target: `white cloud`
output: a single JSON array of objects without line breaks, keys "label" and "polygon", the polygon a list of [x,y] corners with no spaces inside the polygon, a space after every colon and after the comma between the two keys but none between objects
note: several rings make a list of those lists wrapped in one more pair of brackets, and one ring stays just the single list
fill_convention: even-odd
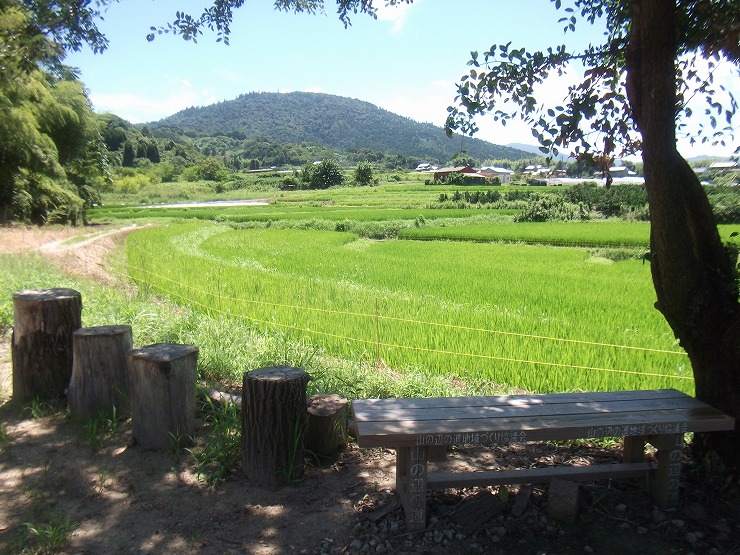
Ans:
[{"label": "white cloud", "polygon": [[[453,104],[456,93],[456,78],[450,77],[450,79],[442,79],[431,82],[419,82],[416,94],[392,94],[391,96],[377,95],[367,100],[385,109],[421,122],[443,126],[447,117],[447,107]],[[530,126],[517,119],[508,122],[506,126],[494,121],[492,115],[477,116],[476,122],[479,130],[474,137],[498,144],[505,144],[514,142],[537,145],[536,141],[532,135]],[[547,107],[561,105],[568,91],[568,86],[575,82],[577,76],[575,70],[569,70],[561,76],[554,75],[538,87],[535,96]]]},{"label": "white cloud", "polygon": [[[394,6],[390,6],[385,4],[377,6],[377,18],[381,21],[391,22],[393,25],[391,29],[391,33],[398,33],[403,29],[409,12],[414,4],[400,3]],[[422,0],[416,0],[415,4],[417,4]]]},{"label": "white cloud", "polygon": [[179,84],[175,85],[163,94],[157,95],[153,90],[140,95],[132,93],[112,94],[103,94],[91,93],[91,100],[97,112],[111,112],[133,123],[140,123],[159,120],[191,106],[204,106],[215,103],[219,100],[209,89],[195,90],[187,80],[181,80]]}]

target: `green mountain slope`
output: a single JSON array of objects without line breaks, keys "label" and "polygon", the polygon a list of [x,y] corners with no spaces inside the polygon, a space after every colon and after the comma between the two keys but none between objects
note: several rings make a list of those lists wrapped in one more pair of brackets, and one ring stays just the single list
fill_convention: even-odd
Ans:
[{"label": "green mountain slope", "polygon": [[237,139],[260,138],[283,143],[311,143],[325,145],[341,151],[348,151],[365,148],[376,151],[446,161],[463,149],[467,155],[481,160],[506,158],[513,160],[530,157],[529,153],[517,149],[493,144],[482,140],[458,136],[447,138],[442,128],[426,123],[420,123],[382,109],[365,101],[318,93],[295,92],[291,93],[248,93],[235,99],[203,107],[192,107],[149,125],[152,130],[176,127],[189,134],[228,135]]}]

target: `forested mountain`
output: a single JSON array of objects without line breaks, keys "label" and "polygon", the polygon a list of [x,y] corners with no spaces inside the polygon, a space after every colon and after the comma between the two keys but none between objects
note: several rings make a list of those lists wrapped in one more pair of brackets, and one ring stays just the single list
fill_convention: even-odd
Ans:
[{"label": "forested mountain", "polygon": [[343,152],[367,149],[378,152],[398,154],[445,162],[463,150],[467,156],[481,160],[506,158],[512,160],[531,157],[529,153],[516,149],[458,135],[448,139],[441,127],[417,122],[382,109],[365,101],[318,93],[294,92],[290,93],[248,93],[235,99],[203,107],[192,107],[149,125],[154,134],[171,134],[175,129],[189,135],[225,135],[240,140],[258,138],[276,142],[297,144],[308,143],[324,145]]}]

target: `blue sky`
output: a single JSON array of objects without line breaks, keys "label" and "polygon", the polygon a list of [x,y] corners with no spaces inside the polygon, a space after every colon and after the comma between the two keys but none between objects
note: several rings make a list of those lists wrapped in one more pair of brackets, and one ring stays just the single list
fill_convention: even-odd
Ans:
[{"label": "blue sky", "polygon": [[[246,0],[244,7],[236,11],[229,46],[216,42],[216,35],[206,34],[195,44],[170,35],[159,36],[151,43],[145,39],[150,27],[164,25],[180,9],[197,16],[204,3],[192,0],[173,2],[146,0],[123,0],[110,6],[100,27],[110,40],[110,48],[98,56],[86,51],[68,56],[67,63],[79,69],[97,111],[114,113],[133,122],[155,121],[191,106],[203,106],[255,91],[274,92],[306,91],[319,92],[360,99],[415,120],[442,126],[455,94],[455,84],[466,71],[471,49],[484,52],[493,44],[508,43],[537,50],[562,43],[573,45],[600,41],[601,30],[582,23],[575,34],[563,35],[562,25],[556,22],[563,14],[546,0],[416,0],[412,5],[381,9],[378,20],[360,14],[353,17],[351,27],[345,29],[335,14],[334,0],[327,0],[327,13],[313,16],[275,11],[271,0]],[[480,118],[477,137],[499,144],[518,142],[535,144],[529,128],[519,123],[502,127],[487,118]],[[559,104],[566,92],[569,76],[546,82],[538,96]],[[684,155],[718,151],[705,145],[694,149],[682,148]],[[732,149],[727,147],[720,152],[727,155]]]}]

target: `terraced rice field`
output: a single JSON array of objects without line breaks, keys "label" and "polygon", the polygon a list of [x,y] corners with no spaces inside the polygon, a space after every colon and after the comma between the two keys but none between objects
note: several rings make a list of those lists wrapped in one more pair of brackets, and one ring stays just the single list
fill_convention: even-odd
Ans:
[{"label": "terraced rice field", "polygon": [[[654,296],[649,265],[635,259],[616,262],[593,256],[587,249],[520,244],[437,241],[373,241],[342,232],[287,229],[234,229],[225,225],[200,222],[147,229],[130,235],[127,244],[128,273],[132,278],[179,303],[242,320],[257,329],[275,329],[314,344],[339,357],[377,360],[402,373],[406,368],[420,368],[426,373],[480,379],[539,392],[673,387],[693,393],[690,365],[661,315],[653,308]],[[639,241],[646,228],[638,225],[630,241]],[[550,235],[564,234],[553,224]]]}]

